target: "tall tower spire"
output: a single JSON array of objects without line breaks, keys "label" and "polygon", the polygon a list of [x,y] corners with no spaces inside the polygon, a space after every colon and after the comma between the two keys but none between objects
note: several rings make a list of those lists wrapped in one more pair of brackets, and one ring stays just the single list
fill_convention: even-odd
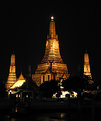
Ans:
[{"label": "tall tower spire", "polygon": [[51,19],[49,27],[49,35],[47,35],[47,39],[57,39],[58,41],[58,35],[56,34],[55,23],[53,15],[52,17],[51,15]]},{"label": "tall tower spire", "polygon": [[51,18],[49,29],[49,35],[51,39],[56,38],[55,23],[53,15]]},{"label": "tall tower spire", "polygon": [[[39,64],[35,72],[36,73],[32,75],[32,79],[35,81],[38,86],[40,86],[40,84],[41,84],[45,81],[49,81],[55,78],[55,80],[60,80],[58,79],[66,77],[65,78],[66,80],[69,76],[67,66],[68,65],[64,64],[60,54],[59,44],[58,35],[56,34],[55,25],[54,17],[52,15],[51,20],[49,26],[49,33],[47,37],[46,43],[45,54],[41,62],[41,64]],[[51,67],[50,65],[51,62]],[[64,77],[63,76],[64,74]]]},{"label": "tall tower spire", "polygon": [[49,26],[49,34],[48,34],[46,42],[46,46],[44,58],[43,57],[42,63],[46,62],[50,62],[48,63],[53,62],[63,63],[63,61],[60,54],[59,44],[58,35],[56,34],[55,25],[54,17],[52,15],[51,20]]},{"label": "tall tower spire", "polygon": [[89,56],[87,52],[84,54],[84,76],[88,76],[91,80],[92,79],[91,70],[90,69]]},{"label": "tall tower spire", "polygon": [[12,85],[16,82],[16,72],[15,59],[15,55],[14,52],[11,56],[11,61],[10,66],[8,79],[6,85],[6,89],[9,90]]}]

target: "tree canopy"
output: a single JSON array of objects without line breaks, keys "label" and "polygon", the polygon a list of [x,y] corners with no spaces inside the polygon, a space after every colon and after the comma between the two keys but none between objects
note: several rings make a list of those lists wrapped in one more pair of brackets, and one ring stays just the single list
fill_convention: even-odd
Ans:
[{"label": "tree canopy", "polygon": [[79,76],[74,76],[76,77],[71,77],[68,79],[63,81],[63,84],[64,90],[76,90],[76,91],[84,89],[86,85],[87,81],[86,79],[78,77]]},{"label": "tree canopy", "polygon": [[5,84],[2,82],[0,82],[0,97],[4,97],[6,93],[6,91]]},{"label": "tree canopy", "polygon": [[41,84],[40,87],[40,91],[43,97],[46,97],[51,98],[53,94],[54,93],[60,90],[60,87],[58,85],[58,81],[52,80],[51,81],[47,81]]}]

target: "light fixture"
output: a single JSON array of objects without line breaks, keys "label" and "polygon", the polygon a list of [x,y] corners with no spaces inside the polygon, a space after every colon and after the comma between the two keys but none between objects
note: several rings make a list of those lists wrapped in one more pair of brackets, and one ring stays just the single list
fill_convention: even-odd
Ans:
[{"label": "light fixture", "polygon": [[51,21],[55,20],[54,19],[54,16],[51,16]]}]

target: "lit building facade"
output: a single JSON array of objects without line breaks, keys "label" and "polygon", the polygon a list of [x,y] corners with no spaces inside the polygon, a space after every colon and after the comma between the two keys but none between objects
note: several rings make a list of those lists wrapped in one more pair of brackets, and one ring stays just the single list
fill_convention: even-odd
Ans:
[{"label": "lit building facade", "polygon": [[9,90],[13,85],[16,81],[16,72],[15,59],[15,54],[12,54],[11,57],[11,61],[10,66],[8,79],[6,83],[6,89]]},{"label": "lit building facade", "polygon": [[89,56],[87,52],[84,54],[84,74],[83,72],[84,77],[87,77],[88,78],[88,82],[89,84],[93,84],[94,82],[92,79],[91,71],[90,67]]},{"label": "lit building facade", "polygon": [[89,57],[88,53],[85,53],[84,56],[84,74],[83,72],[84,76],[88,76],[91,80],[92,78],[91,72],[90,68]]},{"label": "lit building facade", "polygon": [[45,54],[41,62],[42,63],[38,65],[36,71],[35,70],[35,74],[32,75],[33,82],[34,80],[39,87],[41,83],[42,84],[45,81],[49,81],[54,79],[56,80],[60,80],[58,79],[63,78],[67,79],[69,76],[67,66],[68,65],[64,64],[60,54],[59,44],[58,35],[56,33],[55,26],[55,22],[53,17],[51,17],[51,19],[49,27],[49,35],[47,36],[46,45]]},{"label": "lit building facade", "polygon": [[13,89],[21,87],[26,81],[26,80],[22,74],[22,72],[17,80],[10,89]]}]

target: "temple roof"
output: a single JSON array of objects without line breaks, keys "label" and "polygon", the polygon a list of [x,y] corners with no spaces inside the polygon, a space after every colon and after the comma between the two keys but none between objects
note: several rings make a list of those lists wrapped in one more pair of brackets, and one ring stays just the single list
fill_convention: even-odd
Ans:
[{"label": "temple roof", "polygon": [[12,89],[19,87],[21,87],[26,80],[23,76],[22,73],[21,73],[17,81],[16,82],[11,88]]}]

